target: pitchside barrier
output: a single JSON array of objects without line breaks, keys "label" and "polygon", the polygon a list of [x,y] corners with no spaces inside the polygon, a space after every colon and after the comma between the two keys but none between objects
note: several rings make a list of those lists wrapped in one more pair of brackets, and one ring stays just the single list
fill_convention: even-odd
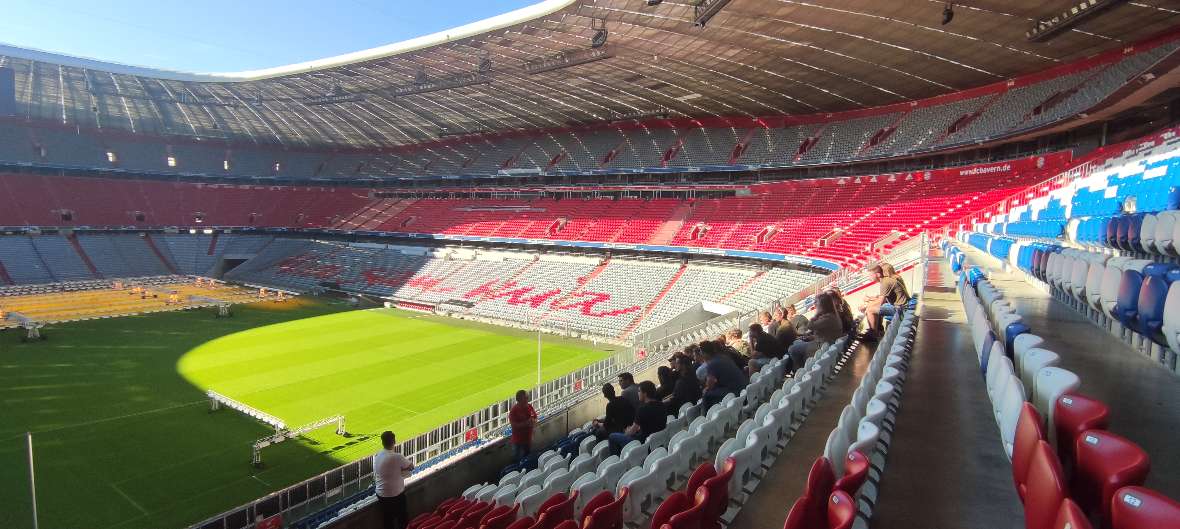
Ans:
[{"label": "pitchside barrier", "polygon": [[[364,491],[372,483],[372,455],[329,471],[193,525],[188,529],[245,529],[251,527],[256,519],[278,517],[290,523],[351,495]],[[666,361],[665,354],[648,354],[706,327],[711,321],[663,337],[639,343],[591,365],[537,386],[532,392],[532,403],[542,418],[566,412],[579,403],[599,395],[601,384],[615,381],[618,373],[625,371],[640,373]],[[507,413],[514,401],[506,399],[466,416],[449,422],[399,444],[397,449],[418,467],[406,483],[411,483],[456,458],[507,436]],[[871,284],[863,270],[840,270],[818,280],[804,290],[781,299],[779,305],[794,304],[805,312],[813,303],[815,295],[834,285],[848,294]],[[924,258],[927,240],[924,234],[898,245],[890,254],[888,260],[899,270],[911,268]],[[757,314],[752,312],[740,316],[740,321],[748,321]],[[914,284],[914,292],[921,286]]]}]

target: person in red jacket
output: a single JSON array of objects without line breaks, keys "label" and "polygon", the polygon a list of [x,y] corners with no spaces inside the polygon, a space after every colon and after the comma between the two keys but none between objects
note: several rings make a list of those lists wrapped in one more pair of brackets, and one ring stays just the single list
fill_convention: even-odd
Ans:
[{"label": "person in red jacket", "polygon": [[511,440],[514,451],[514,459],[518,461],[529,454],[533,431],[536,424],[537,414],[529,402],[529,393],[524,390],[518,390],[515,396],[516,402],[510,410],[508,416],[512,431]]}]

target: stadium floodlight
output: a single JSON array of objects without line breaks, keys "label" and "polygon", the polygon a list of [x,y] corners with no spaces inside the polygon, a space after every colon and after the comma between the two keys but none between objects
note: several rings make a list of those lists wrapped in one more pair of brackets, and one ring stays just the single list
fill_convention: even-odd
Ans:
[{"label": "stadium floodlight", "polygon": [[953,3],[948,2],[944,8],[942,15],[942,20],[941,24],[946,25],[950,23],[953,19],[955,15],[953,8]]},{"label": "stadium floodlight", "polygon": [[704,27],[708,21],[730,2],[730,0],[700,0],[694,7],[695,18],[694,25],[700,27]]},{"label": "stadium floodlight", "polygon": [[591,49],[597,49],[602,47],[607,43],[608,35],[608,31],[606,27],[606,20],[603,18],[595,18],[591,20],[591,29],[596,30],[591,40]]},{"label": "stadium floodlight", "polygon": [[662,3],[662,0],[647,0],[646,5],[649,6],[656,6]]}]

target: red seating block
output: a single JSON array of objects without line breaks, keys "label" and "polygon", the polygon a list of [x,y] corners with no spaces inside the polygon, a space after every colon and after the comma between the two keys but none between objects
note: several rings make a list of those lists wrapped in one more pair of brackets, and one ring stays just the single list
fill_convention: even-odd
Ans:
[{"label": "red seating block", "polygon": [[530,516],[526,516],[516,520],[508,525],[506,529],[530,529],[535,523],[535,519]]},{"label": "red seating block", "polygon": [[842,491],[851,496],[855,497],[863,484],[867,479],[870,463],[869,458],[859,451],[853,451],[847,455],[844,465],[845,473],[834,485],[834,489]]},{"label": "red seating block", "polygon": [[1065,485],[1057,458],[1047,442],[1040,441],[1034,449],[1028,474],[1025,502],[1025,529],[1050,529],[1055,520],[1060,504],[1065,497]]},{"label": "red seating block", "polygon": [[591,499],[584,507],[578,518],[584,526],[588,524],[587,518],[599,508],[614,502],[615,498],[611,491],[602,491]]},{"label": "red seating block", "polygon": [[784,523],[783,529],[813,529],[817,526],[811,524],[808,519],[811,508],[812,499],[808,496],[804,495],[797,499],[792,506]]},{"label": "red seating block", "polygon": [[834,471],[830,462],[826,457],[821,456],[815,460],[809,473],[806,488],[804,495],[814,499],[810,504],[810,512],[807,518],[808,526],[814,526],[821,523],[826,517],[826,503],[833,489],[835,481]]},{"label": "red seating block", "polygon": [[596,509],[585,520],[581,529],[622,529],[622,520],[623,506],[629,493],[629,489],[624,487],[618,496],[614,501],[606,504]]},{"label": "red seating block", "polygon": [[512,506],[501,505],[494,508],[484,515],[478,526],[479,529],[504,529],[514,521],[519,508],[517,503]]},{"label": "red seating block", "polygon": [[1152,490],[1140,487],[1126,487],[1116,491],[1111,507],[1112,529],[1180,529],[1180,503]]},{"label": "red seating block", "polygon": [[1123,437],[1101,430],[1087,430],[1077,437],[1075,445],[1075,468],[1071,485],[1071,492],[1075,501],[1090,515],[1100,514],[1104,527],[1110,527],[1110,507],[1115,491],[1128,486],[1138,486],[1143,484],[1150,469],[1150,458],[1138,445]]},{"label": "red seating block", "polygon": [[1032,456],[1039,441],[1046,441],[1040,416],[1036,409],[1031,403],[1025,402],[1022,406],[1015,435],[1012,458],[1013,477],[1018,494],[1023,502],[1025,497],[1027,476]]},{"label": "red seating block", "polygon": [[705,508],[704,517],[701,524],[703,529],[720,529],[720,517],[725,511],[729,502],[729,484],[736,467],[736,461],[731,457],[726,459],[721,473],[709,479],[693,493],[695,498],[696,492],[702,489],[707,490],[709,501]]},{"label": "red seating block", "polygon": [[573,520],[574,510],[574,504],[578,495],[575,491],[574,495],[567,495],[563,493],[558,493],[545,502],[542,507],[538,512],[541,513],[532,529],[554,529],[561,523],[568,520]]},{"label": "red seating block", "polygon": [[677,491],[662,502],[656,510],[652,517],[650,525],[651,529],[659,529],[664,525],[668,523],[673,516],[692,507],[692,500],[685,491]]},{"label": "red seating block", "polygon": [[830,495],[827,504],[827,527],[830,529],[850,529],[856,519],[857,509],[855,500],[844,491],[838,490]]}]

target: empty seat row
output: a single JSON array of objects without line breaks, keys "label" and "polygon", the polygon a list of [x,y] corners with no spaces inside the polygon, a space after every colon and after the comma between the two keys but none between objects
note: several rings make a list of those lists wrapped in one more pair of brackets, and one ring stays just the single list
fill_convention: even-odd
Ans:
[{"label": "empty seat row", "polygon": [[1082,381],[1076,374],[1060,367],[1061,356],[1045,348],[1044,339],[1029,332],[1019,334],[1006,349],[992,331],[1011,308],[1004,303],[1003,294],[982,274],[965,272],[974,268],[966,267],[957,283],[975,340],[976,352],[1005,452],[1012,462],[1014,486],[1025,507],[1025,529],[1109,527],[1115,529],[1163,527],[1166,520],[1175,521],[1180,514],[1180,504],[1142,486],[1150,468],[1148,455],[1132,441],[1106,431],[1108,409],[1104,404],[1076,393]]}]

